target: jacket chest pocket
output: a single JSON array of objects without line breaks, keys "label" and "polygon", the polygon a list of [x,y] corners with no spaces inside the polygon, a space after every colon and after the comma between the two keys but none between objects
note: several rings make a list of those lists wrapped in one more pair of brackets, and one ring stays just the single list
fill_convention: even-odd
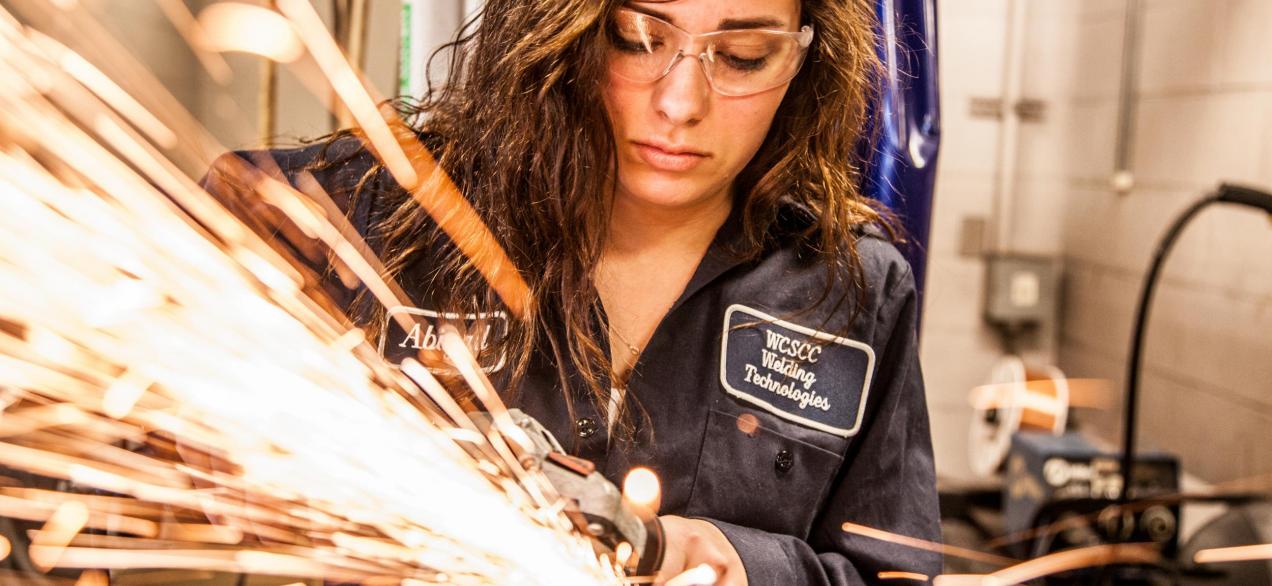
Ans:
[{"label": "jacket chest pocket", "polygon": [[710,518],[772,532],[806,538],[831,482],[839,470],[842,459],[841,455],[781,433],[771,417],[767,424],[750,412],[738,415],[712,409],[709,415],[703,446],[685,515]]}]

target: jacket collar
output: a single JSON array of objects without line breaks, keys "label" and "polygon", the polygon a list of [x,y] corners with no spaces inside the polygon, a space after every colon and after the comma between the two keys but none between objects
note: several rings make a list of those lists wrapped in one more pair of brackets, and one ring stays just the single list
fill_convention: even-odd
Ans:
[{"label": "jacket collar", "polygon": [[[735,204],[716,234],[682,294],[672,306],[672,311],[695,294],[734,268],[756,261],[743,254],[743,245],[746,237],[743,216],[742,206]],[[800,204],[787,201],[779,204],[779,209],[774,223],[769,230],[771,239],[781,240],[786,235],[800,232],[814,224],[816,219],[812,212]]]}]

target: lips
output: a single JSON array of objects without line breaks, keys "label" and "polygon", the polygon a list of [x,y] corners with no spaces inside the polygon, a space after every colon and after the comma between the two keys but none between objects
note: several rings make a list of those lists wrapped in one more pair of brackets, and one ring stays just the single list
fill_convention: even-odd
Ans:
[{"label": "lips", "polygon": [[636,152],[645,163],[658,170],[673,172],[684,172],[693,169],[710,155],[685,147],[632,141]]}]

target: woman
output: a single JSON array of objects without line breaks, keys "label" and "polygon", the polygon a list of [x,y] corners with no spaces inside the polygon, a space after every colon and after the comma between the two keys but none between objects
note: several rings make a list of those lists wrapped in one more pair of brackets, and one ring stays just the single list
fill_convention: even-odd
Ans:
[{"label": "woman", "polygon": [[[489,0],[480,21],[456,42],[449,83],[412,110],[424,140],[489,225],[529,284],[533,297],[524,319],[509,318],[489,289],[355,138],[346,134],[315,146],[271,153],[288,175],[308,170],[336,197],[419,307],[409,310],[428,321],[446,312],[467,314],[473,343],[511,405],[523,409],[616,483],[633,466],[649,466],[663,479],[662,518],[669,544],[660,580],[703,562],[719,568],[723,584],[874,583],[882,570],[938,574],[939,557],[847,534],[840,527],[852,522],[925,539],[939,539],[931,446],[914,333],[917,306],[910,269],[889,241],[886,217],[858,192],[859,149],[876,71],[871,3],[864,0]],[[431,346],[431,331],[397,331],[364,295],[340,300],[382,338],[389,357]],[[226,177],[214,169],[208,189],[224,192]]]}]

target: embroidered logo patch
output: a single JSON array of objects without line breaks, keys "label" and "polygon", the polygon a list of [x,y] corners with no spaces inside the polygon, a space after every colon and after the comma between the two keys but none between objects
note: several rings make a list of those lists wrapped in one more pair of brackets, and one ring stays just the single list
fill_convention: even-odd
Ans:
[{"label": "embroidered logo patch", "polygon": [[869,345],[779,319],[755,309],[736,304],[729,307],[724,316],[721,358],[721,384],[729,394],[785,419],[842,437],[854,436],[859,430],[873,371],[875,356]]},{"label": "embroidered logo patch", "polygon": [[[462,320],[466,328],[465,343],[482,362],[483,370],[488,373],[500,370],[506,362],[506,355],[502,354],[491,359],[480,356],[493,343],[507,334],[508,322],[506,313],[501,311],[469,314],[445,313],[410,307],[398,306],[387,311],[387,322],[379,341],[379,353],[392,364],[396,365],[406,358],[416,356],[420,350],[441,350],[437,327],[446,322],[456,323]],[[416,317],[414,326],[408,331],[401,327],[393,317],[401,312]]]}]

